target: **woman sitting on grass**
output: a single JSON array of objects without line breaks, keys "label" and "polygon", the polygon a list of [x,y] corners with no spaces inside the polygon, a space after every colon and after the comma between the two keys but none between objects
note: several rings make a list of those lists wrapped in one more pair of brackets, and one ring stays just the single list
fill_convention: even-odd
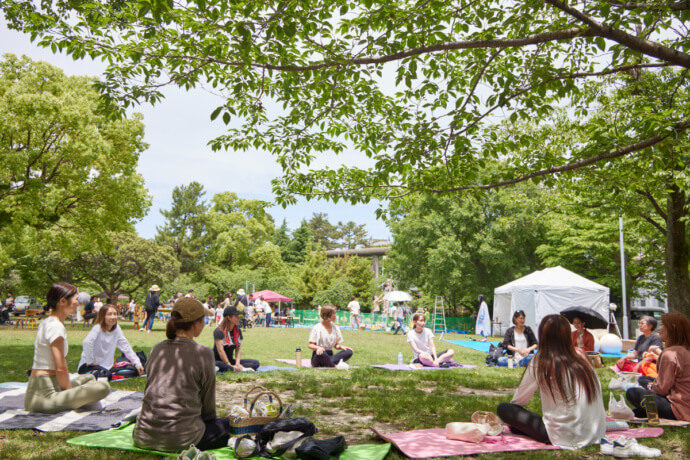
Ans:
[{"label": "woman sitting on grass", "polygon": [[[539,327],[540,344],[538,352],[525,371],[511,403],[500,403],[497,409],[497,415],[511,427],[511,431],[516,434],[523,434],[543,443],[556,445],[566,449],[575,449],[598,443],[605,434],[606,424],[606,415],[602,398],[601,386],[595,370],[584,356],[576,351],[570,339],[570,325],[567,319],[560,315],[548,315],[542,321]],[[538,388],[540,392],[543,417],[524,408]]]},{"label": "woman sitting on grass", "polygon": [[414,353],[415,358],[413,363],[419,363],[427,367],[440,367],[440,364],[451,360],[455,352],[451,349],[446,350],[437,355],[433,339],[434,335],[430,329],[424,327],[426,321],[423,313],[416,313],[413,317],[414,328],[407,333],[407,341],[410,345]]},{"label": "woman sitting on grass", "polygon": [[141,409],[132,436],[135,445],[140,448],[167,452],[179,452],[193,444],[202,450],[226,447],[230,431],[229,418],[216,418],[215,391],[216,384],[214,355],[211,349],[194,341],[201,333],[205,325],[205,310],[199,301],[191,297],[181,299],[176,302],[166,328],[167,339],[154,346],[146,363],[147,381]]},{"label": "woman sitting on grass", "polygon": [[131,347],[126,337],[117,323],[118,319],[116,306],[109,304],[99,310],[95,324],[83,342],[83,348],[78,369],[78,374],[99,374],[108,375],[114,364],[114,355],[116,348],[121,350],[128,360],[136,366],[138,372],[141,376],[144,370],[138,357]]},{"label": "woman sitting on grass", "polygon": [[576,350],[586,355],[589,352],[594,352],[594,336],[585,328],[586,324],[582,318],[578,316],[574,316],[572,323],[576,330],[571,333],[571,339]]},{"label": "woman sitting on grass", "polygon": [[658,376],[656,380],[648,383],[646,388],[629,388],[626,392],[626,398],[634,407],[633,411],[637,417],[647,417],[646,412],[642,405],[642,401],[646,395],[653,395],[656,402],[659,417],[667,419],[690,421],[690,321],[680,312],[671,312],[661,316],[661,327],[659,333],[661,339],[667,346],[659,358],[657,368]]},{"label": "woman sitting on grass", "polygon": [[[324,305],[321,309],[320,314],[322,321],[312,328],[309,339],[309,348],[313,350],[311,361],[312,367],[334,367],[341,361],[347,361],[353,356],[353,349],[342,345],[343,337],[337,325],[333,324],[336,318],[336,309],[331,305]],[[342,351],[333,356],[333,349]]]},{"label": "woman sitting on grass", "polygon": [[241,345],[243,338],[239,325],[241,312],[233,306],[224,308],[222,316],[223,318],[221,323],[214,331],[213,336],[214,340],[213,351],[216,365],[222,373],[229,370],[240,372],[247,368],[253,369],[255,371],[259,368],[260,364],[258,360],[250,359],[241,359]]},{"label": "woman sitting on grass", "polygon": [[526,317],[524,311],[518,310],[513,314],[512,321],[514,325],[507,330],[502,344],[504,349],[509,351],[509,356],[498,358],[498,366],[508,366],[508,359],[517,359],[520,366],[526,366],[533,357],[532,353],[537,347],[538,343],[535,334],[529,326],[525,326]]},{"label": "woman sitting on grass", "polygon": [[96,381],[94,375],[84,375],[70,381],[66,360],[68,345],[66,338],[66,330],[63,323],[68,316],[74,315],[79,304],[77,288],[67,283],[54,283],[47,295],[47,305],[50,309],[50,315],[39,324],[36,338],[33,363],[24,401],[25,410],[33,412],[52,413],[75,409],[98,402],[110,394],[109,383]]},{"label": "woman sitting on grass", "polygon": [[624,357],[617,360],[616,365],[621,371],[630,372],[640,372],[641,361],[644,354],[653,346],[663,349],[662,339],[654,331],[658,324],[656,319],[650,316],[643,316],[640,320],[638,325],[641,335],[637,339],[633,349]]}]

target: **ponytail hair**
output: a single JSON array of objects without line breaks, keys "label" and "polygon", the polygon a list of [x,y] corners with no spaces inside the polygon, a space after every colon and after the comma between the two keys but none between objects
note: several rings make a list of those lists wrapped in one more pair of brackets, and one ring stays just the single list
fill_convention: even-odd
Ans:
[{"label": "ponytail hair", "polygon": [[68,283],[64,282],[59,282],[53,284],[50,289],[46,296],[46,306],[50,309],[55,311],[60,300],[64,298],[70,298],[78,294],[78,291],[76,287]]},{"label": "ponytail hair", "polygon": [[173,340],[177,337],[178,331],[187,331],[191,329],[196,322],[200,321],[205,321],[203,316],[197,320],[189,322],[182,322],[181,319],[182,318],[180,313],[174,310],[171,315],[171,319],[167,321],[166,328],[166,335],[168,339]]}]

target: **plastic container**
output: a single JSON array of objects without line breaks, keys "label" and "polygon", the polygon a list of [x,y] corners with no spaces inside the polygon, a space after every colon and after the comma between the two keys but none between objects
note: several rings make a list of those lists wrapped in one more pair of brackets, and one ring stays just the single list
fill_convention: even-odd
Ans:
[{"label": "plastic container", "polygon": [[296,349],[296,366],[299,368],[303,367],[302,366],[302,354],[301,349],[302,348],[298,347]]},{"label": "plastic container", "polygon": [[403,356],[402,352],[399,352],[397,357],[398,365],[402,365],[403,363]]}]

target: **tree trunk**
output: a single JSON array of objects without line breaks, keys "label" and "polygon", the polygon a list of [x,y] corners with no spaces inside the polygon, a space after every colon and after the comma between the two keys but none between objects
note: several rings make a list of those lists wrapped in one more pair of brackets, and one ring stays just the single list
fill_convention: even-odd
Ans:
[{"label": "tree trunk", "polygon": [[669,310],[681,312],[690,317],[690,282],[688,260],[688,246],[686,236],[686,227],[684,219],[687,213],[685,205],[685,193],[674,184],[670,184],[670,193],[667,198],[667,230],[665,263],[665,269]]}]

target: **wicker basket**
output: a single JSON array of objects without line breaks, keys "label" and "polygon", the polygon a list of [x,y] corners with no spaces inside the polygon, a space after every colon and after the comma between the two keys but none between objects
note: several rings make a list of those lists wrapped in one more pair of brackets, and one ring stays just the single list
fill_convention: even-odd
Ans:
[{"label": "wicker basket", "polygon": [[[254,386],[244,395],[244,407],[249,414],[249,417],[235,419],[230,421],[230,430],[231,436],[253,435],[260,431],[263,426],[269,422],[280,418],[283,411],[283,406],[280,397],[274,392],[269,390],[262,386]],[[279,406],[277,416],[252,416],[258,400],[263,397],[267,397],[270,404],[273,402],[274,397],[277,401]],[[249,395],[258,392],[252,396]]]}]

